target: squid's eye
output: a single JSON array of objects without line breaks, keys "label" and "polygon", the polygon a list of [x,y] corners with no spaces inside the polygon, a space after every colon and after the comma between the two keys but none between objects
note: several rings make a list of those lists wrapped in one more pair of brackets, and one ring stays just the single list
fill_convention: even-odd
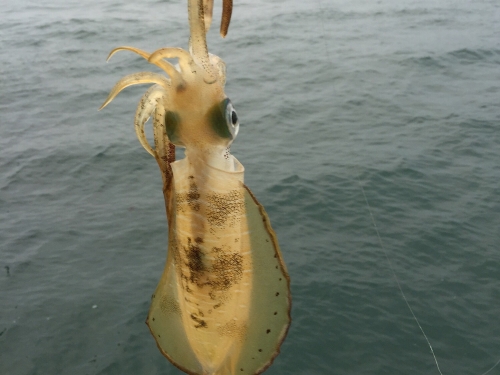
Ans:
[{"label": "squid's eye", "polygon": [[213,106],[207,114],[208,119],[214,132],[227,147],[232,142],[238,133],[239,127],[238,117],[232,105],[231,101],[226,97],[222,102]]},{"label": "squid's eye", "polygon": [[226,98],[225,103],[226,101],[226,111],[225,109],[227,126],[231,134],[233,139],[237,136],[239,129],[239,123],[237,114],[230,100]]}]

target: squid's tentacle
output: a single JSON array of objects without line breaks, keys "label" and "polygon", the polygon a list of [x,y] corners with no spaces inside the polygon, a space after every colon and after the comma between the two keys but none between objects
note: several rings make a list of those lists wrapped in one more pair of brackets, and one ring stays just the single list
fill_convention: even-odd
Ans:
[{"label": "squid's tentacle", "polygon": [[179,66],[184,74],[187,72],[191,73],[196,70],[194,61],[191,55],[186,51],[181,48],[175,47],[170,47],[168,48],[162,48],[155,51],[149,56],[148,62],[155,64],[163,59],[168,58],[178,58]]},{"label": "squid's tentacle", "polygon": [[233,0],[223,0],[223,6],[221,22],[220,31],[220,35],[224,38],[227,34],[231,18],[233,6]]},{"label": "squid's tentacle", "polygon": [[156,98],[155,111],[153,119],[153,133],[156,153],[160,159],[166,157],[166,153],[168,152],[168,148],[165,147],[164,134],[166,134],[165,123],[165,114],[164,99],[165,98],[161,97]]},{"label": "squid's tentacle", "polygon": [[151,55],[145,51],[134,47],[125,46],[121,46],[116,48],[112,50],[108,56],[107,61],[117,52],[120,51],[125,50],[133,52],[139,55],[145,59],[149,62],[157,66],[162,69],[165,73],[169,75],[172,80],[173,81],[179,84],[183,84],[183,80],[182,76],[171,63],[161,60],[157,60],[153,61],[149,60]]},{"label": "squid's tentacle", "polygon": [[99,109],[100,110],[106,106],[124,89],[129,86],[139,84],[151,83],[155,83],[160,85],[167,90],[170,86],[170,80],[162,75],[156,73],[148,72],[138,72],[140,73],[131,74],[126,76],[119,80],[113,88],[105,101]]},{"label": "squid's tentacle", "polygon": [[175,145],[172,149],[173,144],[171,144],[166,132],[166,123],[165,121],[166,111],[163,98],[158,97],[156,101],[155,111],[153,119],[153,130],[156,154],[157,156],[157,161],[163,173],[165,179],[170,180],[172,173],[170,163],[175,160]]},{"label": "squid's tentacle", "polygon": [[204,12],[205,32],[208,32],[212,21],[213,9],[214,0],[203,0],[204,10]]},{"label": "squid's tentacle", "polygon": [[204,75],[203,76],[205,82],[209,84],[214,83],[217,78],[215,72],[213,71],[209,61],[204,18],[204,9],[203,0],[188,0],[188,12],[190,28],[189,51],[193,57],[196,63],[202,67]]},{"label": "squid's tentacle", "polygon": [[[147,121],[158,106],[164,109],[163,103],[167,94],[164,88],[159,85],[154,85],[148,89],[141,99],[137,108],[134,122],[136,134],[141,144],[150,154],[156,158],[158,156],[162,156],[161,150],[159,150],[156,140],[157,136],[156,131],[154,131],[155,145],[155,150],[152,149],[145,135],[144,126]],[[156,124],[154,124],[155,129]]]}]

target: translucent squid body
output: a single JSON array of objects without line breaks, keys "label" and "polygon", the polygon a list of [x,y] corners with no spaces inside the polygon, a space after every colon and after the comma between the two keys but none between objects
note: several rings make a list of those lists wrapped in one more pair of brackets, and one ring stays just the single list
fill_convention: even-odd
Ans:
[{"label": "translucent squid body", "polygon": [[[259,374],[269,366],[277,354],[290,324],[290,280],[266,212],[243,182],[244,168],[228,150],[239,129],[238,118],[230,100],[224,95],[225,63],[218,57],[207,52],[206,33],[211,23],[213,0],[188,0],[188,8],[190,31],[189,52],[179,48],[162,48],[150,54],[134,47],[120,47],[113,50],[108,58],[120,50],[132,51],[163,70],[169,76],[148,72],[135,73],[122,78],[115,86],[101,108],[107,105],[122,90],[130,85],[152,83],[140,102],[135,115],[135,129],[140,142],[156,160],[161,170],[168,223],[168,253],[165,268],[154,294],[146,322],[161,352],[175,365],[188,374],[212,375]],[[232,9],[232,0],[224,0],[221,27],[222,37],[227,33]],[[144,125],[151,116],[153,124],[154,148],[146,139]],[[185,158],[175,162],[175,146],[185,147]],[[179,59],[175,67],[166,59]]]}]

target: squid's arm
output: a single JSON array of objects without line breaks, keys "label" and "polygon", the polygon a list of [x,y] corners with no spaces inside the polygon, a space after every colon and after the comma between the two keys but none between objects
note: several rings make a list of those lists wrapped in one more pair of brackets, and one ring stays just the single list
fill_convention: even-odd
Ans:
[{"label": "squid's arm", "polygon": [[164,89],[168,89],[170,85],[170,81],[165,77],[159,74],[150,72],[138,72],[140,73],[131,74],[126,76],[119,80],[113,88],[105,101],[99,109],[100,110],[107,106],[123,89],[132,85],[154,83],[158,84],[164,88]]}]

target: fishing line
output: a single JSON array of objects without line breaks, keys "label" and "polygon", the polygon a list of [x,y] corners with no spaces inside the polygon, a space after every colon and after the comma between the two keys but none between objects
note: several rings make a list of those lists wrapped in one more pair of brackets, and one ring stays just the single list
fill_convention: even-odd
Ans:
[{"label": "fishing line", "polygon": [[[428,338],[419,322],[410,305],[404,293],[399,280],[383,243],[373,214],[360,178],[360,172],[358,172],[357,178],[360,187],[370,215],[373,226],[377,235],[379,244],[382,249],[386,259],[389,265],[402,297],[405,302],[415,321],[423,335],[429,347],[435,362],[438,370],[441,375],[443,375],[440,369],[438,362],[431,344]],[[496,366],[500,364],[500,358],[492,367],[481,375],[486,375],[493,370]],[[359,171],[359,165],[358,168]]]},{"label": "fishing line", "polygon": [[[360,177],[361,173],[358,166],[357,180],[364,198],[367,207],[371,218],[372,224],[375,230],[378,240],[379,245],[382,250],[392,273],[395,281],[403,299],[412,316],[425,339],[432,355],[438,371],[440,375],[443,375],[439,366],[439,364],[430,341],[412,309],[404,292],[391,260],[381,238],[371,207],[369,203],[363,186]],[[325,43],[325,50],[327,55],[328,61],[332,62],[329,51],[328,44],[325,37],[323,39]],[[321,0],[317,0],[322,14],[325,14]],[[324,37],[326,34],[323,19],[321,17],[321,25]]]},{"label": "fishing line", "polygon": [[385,257],[388,263],[392,273],[403,299],[412,315],[413,318],[418,326],[426,341],[430,349],[432,355],[436,364],[438,370],[441,375],[443,375],[440,369],[438,362],[431,344],[428,338],[418,320],[406,297],[396,273],[393,266],[392,262],[389,257],[380,235],[376,222],[369,203],[363,186],[360,178],[360,174],[358,171],[357,179],[363,195],[366,204],[371,218],[372,224],[376,232],[379,244],[383,251]]},{"label": "fishing line", "polygon": [[[424,330],[410,305],[395,271],[393,264],[384,245],[371,208],[361,181],[361,174],[360,167],[358,164],[358,172],[356,177],[370,215],[372,224],[377,236],[379,245],[383,252],[392,273],[395,281],[403,299],[407,307],[426,341],[432,355],[438,371],[440,375],[443,375],[432,346]],[[326,40],[326,32],[323,19],[321,16],[321,25],[326,54],[328,62],[332,63],[332,61],[328,44]],[[492,371],[496,367],[500,364],[500,358],[493,366],[481,375],[486,375]],[[326,14],[322,4],[322,0],[317,0],[322,14]]]},{"label": "fishing line", "polygon": [[480,375],[485,375],[492,371],[499,363],[500,365],[500,358],[491,368],[482,374]]}]

